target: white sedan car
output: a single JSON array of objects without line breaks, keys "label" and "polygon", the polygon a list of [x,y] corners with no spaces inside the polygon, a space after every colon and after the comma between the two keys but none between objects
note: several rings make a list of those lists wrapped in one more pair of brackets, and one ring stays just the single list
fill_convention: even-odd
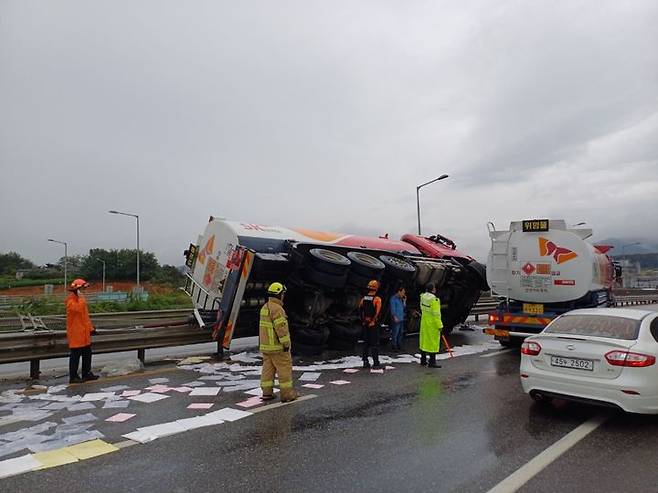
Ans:
[{"label": "white sedan car", "polygon": [[550,401],[553,397],[620,408],[628,412],[648,414],[658,414],[658,366],[655,361],[658,356],[658,312],[630,309],[598,308],[571,311],[557,318],[548,325],[542,333],[528,338],[523,342],[520,370],[523,390],[537,401]]}]

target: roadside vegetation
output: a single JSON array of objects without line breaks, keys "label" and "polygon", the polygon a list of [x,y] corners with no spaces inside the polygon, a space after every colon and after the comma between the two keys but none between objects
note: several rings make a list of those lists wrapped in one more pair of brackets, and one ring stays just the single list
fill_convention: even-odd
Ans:
[{"label": "roadside vegetation", "polygon": [[[153,294],[145,301],[130,296],[126,302],[103,301],[89,304],[89,312],[94,313],[119,312],[176,309],[192,308],[192,304],[189,298],[184,292],[173,290],[168,293],[163,293]],[[62,300],[54,297],[35,297],[27,300],[20,304],[13,307],[11,311],[22,314],[30,314],[39,316],[44,315],[63,315],[65,312],[65,307]]]},{"label": "roadside vegetation", "polygon": [[[94,313],[192,308],[192,304],[188,296],[178,289],[184,284],[184,276],[178,267],[171,265],[161,265],[154,254],[150,252],[140,251],[140,277],[149,297],[145,300],[133,295],[130,291],[136,276],[136,250],[125,249],[117,250],[91,249],[87,255],[78,255],[67,257],[68,280],[80,277],[92,283],[91,291],[100,291],[104,261],[106,284],[115,286],[114,292],[122,291],[127,293],[126,301],[95,301],[90,293],[89,311]],[[39,266],[15,252],[0,254],[0,307],[4,313],[42,315],[57,315],[66,313],[62,297],[64,278],[64,258],[59,259],[56,263]],[[38,288],[47,284],[52,284],[57,295],[47,296]]]}]

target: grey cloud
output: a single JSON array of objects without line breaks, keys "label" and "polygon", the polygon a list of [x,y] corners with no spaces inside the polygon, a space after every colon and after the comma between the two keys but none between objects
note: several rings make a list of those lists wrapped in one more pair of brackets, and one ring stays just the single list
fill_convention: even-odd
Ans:
[{"label": "grey cloud", "polygon": [[658,188],[658,152],[656,140],[658,101],[657,5],[653,2],[468,2],[463,4],[412,2],[287,2],[267,3],[139,1],[124,3],[73,0],[42,4],[13,0],[0,5],[0,165],[4,176],[0,184],[0,250],[19,250],[38,261],[52,260],[59,252],[43,240],[50,235],[70,240],[77,254],[93,246],[130,247],[135,243],[133,222],[106,214],[109,208],[140,213],[144,248],[156,251],[163,261],[180,263],[180,252],[200,232],[210,214],[247,221],[371,234],[389,232],[392,236],[415,230],[415,185],[445,172],[452,178],[422,190],[423,220],[427,232],[438,231],[452,237],[465,250],[482,257],[489,246],[484,223],[491,218],[499,224],[530,215],[583,218],[602,236],[642,235],[647,228],[645,211],[653,209]]}]

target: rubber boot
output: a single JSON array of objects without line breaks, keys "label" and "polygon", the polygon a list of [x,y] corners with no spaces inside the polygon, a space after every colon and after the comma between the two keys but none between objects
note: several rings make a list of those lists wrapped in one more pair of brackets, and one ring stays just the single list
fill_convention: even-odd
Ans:
[{"label": "rubber boot", "polygon": [[422,366],[426,366],[427,364],[427,360],[426,353],[422,351],[421,350],[421,354],[420,365]]},{"label": "rubber boot", "polygon": [[291,402],[299,398],[299,394],[293,389],[288,389],[284,391],[281,391],[281,402],[285,403],[287,402]]},{"label": "rubber boot", "polygon": [[436,364],[436,353],[430,353],[429,358],[429,363],[428,367],[431,368],[441,368],[441,366]]},{"label": "rubber boot", "polygon": [[370,368],[370,364],[368,359],[368,355],[369,351],[367,346],[364,346],[362,354],[363,366],[363,368]]},{"label": "rubber boot", "polygon": [[377,369],[381,368],[381,366],[379,360],[379,351],[376,347],[372,349],[373,357],[373,368]]}]

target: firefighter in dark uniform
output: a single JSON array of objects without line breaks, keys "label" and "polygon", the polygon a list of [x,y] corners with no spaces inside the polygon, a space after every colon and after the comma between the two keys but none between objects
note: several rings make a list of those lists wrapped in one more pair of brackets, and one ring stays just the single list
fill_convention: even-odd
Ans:
[{"label": "firefighter in dark uniform", "polygon": [[360,315],[363,330],[362,337],[364,341],[363,356],[363,368],[370,368],[369,357],[372,353],[373,363],[373,368],[380,368],[379,355],[379,324],[378,322],[381,310],[382,302],[381,298],[376,294],[379,287],[379,281],[373,280],[368,283],[368,293],[361,300],[359,305]]}]

